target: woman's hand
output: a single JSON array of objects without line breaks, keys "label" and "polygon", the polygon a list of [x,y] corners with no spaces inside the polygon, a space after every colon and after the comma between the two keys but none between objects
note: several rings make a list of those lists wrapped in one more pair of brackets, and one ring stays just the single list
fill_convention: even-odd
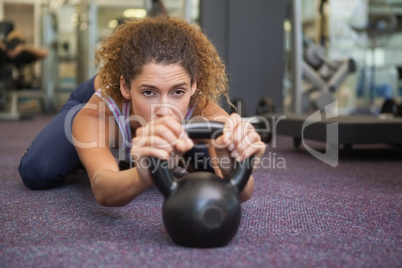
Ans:
[{"label": "woman's hand", "polygon": [[136,134],[132,141],[131,155],[137,169],[137,171],[141,179],[146,180],[150,179],[150,174],[148,168],[148,162],[147,157],[153,157],[168,160],[175,154],[182,155],[193,147],[193,142],[187,135],[182,124],[171,116],[165,116],[149,122],[145,126],[137,128]]},{"label": "woman's hand", "polygon": [[[220,163],[220,168],[224,176],[230,174],[233,164],[227,164],[232,162],[226,158],[233,158],[240,162],[254,154],[253,166],[255,169],[260,162],[260,159],[264,153],[266,148],[265,143],[261,141],[261,137],[256,131],[252,124],[246,121],[243,121],[239,114],[233,113],[226,120],[224,127],[223,135],[222,135],[215,140],[215,151]],[[223,162],[222,159],[226,159]]]}]

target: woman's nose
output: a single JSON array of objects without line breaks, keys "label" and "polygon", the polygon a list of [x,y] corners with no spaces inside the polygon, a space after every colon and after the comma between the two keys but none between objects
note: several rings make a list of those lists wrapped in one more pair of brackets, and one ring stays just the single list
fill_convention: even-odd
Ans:
[{"label": "woman's nose", "polygon": [[158,106],[156,110],[156,115],[159,117],[167,116],[171,116],[173,114],[173,110],[170,106],[169,108],[170,105],[166,103],[158,105]]}]

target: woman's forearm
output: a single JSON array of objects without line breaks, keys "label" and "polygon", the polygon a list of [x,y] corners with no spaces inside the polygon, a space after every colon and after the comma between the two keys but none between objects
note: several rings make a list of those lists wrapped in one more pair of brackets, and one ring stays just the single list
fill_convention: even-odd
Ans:
[{"label": "woman's forearm", "polygon": [[141,180],[135,168],[122,171],[100,170],[95,173],[91,182],[92,190],[98,203],[104,206],[118,207],[126,205],[139,195],[145,190],[152,185],[152,180]]},{"label": "woman's forearm", "polygon": [[22,53],[24,51],[29,53],[35,56],[36,58],[41,59],[47,57],[48,53],[49,52],[45,49],[40,47],[35,47],[27,45],[22,44],[18,44],[14,49],[10,50],[7,52],[7,56],[12,59],[16,57]]},{"label": "woman's forearm", "polygon": [[251,175],[246,185],[242,191],[240,192],[239,197],[240,202],[244,202],[250,199],[252,195],[254,187],[254,179],[252,175]]}]

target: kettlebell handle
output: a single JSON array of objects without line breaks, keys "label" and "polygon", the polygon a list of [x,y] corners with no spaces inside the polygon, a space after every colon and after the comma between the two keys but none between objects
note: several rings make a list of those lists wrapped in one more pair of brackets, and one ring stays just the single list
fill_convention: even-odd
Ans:
[{"label": "kettlebell handle", "polygon": [[188,121],[183,124],[186,132],[189,137],[193,139],[214,139],[218,137],[223,134],[224,123],[222,122],[216,121],[194,120],[192,121]]},{"label": "kettlebell handle", "polygon": [[[154,182],[159,191],[167,198],[177,185],[177,179],[169,169],[166,161],[162,161],[154,157],[150,157],[150,171]],[[182,123],[184,124],[184,128],[188,136],[193,139],[215,139],[223,134],[224,123],[219,121],[197,120],[193,120]],[[231,174],[223,179],[230,182],[236,189],[237,193],[241,192],[245,186],[252,172],[252,163],[254,156],[251,156],[240,163],[234,160],[233,168]]]}]

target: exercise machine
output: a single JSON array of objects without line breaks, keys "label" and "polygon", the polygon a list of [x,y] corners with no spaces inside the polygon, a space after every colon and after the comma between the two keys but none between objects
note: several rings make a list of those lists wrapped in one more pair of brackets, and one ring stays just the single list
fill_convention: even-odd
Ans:
[{"label": "exercise machine", "polygon": [[334,94],[336,91],[350,74],[356,72],[356,62],[351,58],[337,61],[331,60],[325,56],[325,52],[321,45],[317,45],[311,40],[304,36],[303,42],[304,50],[304,59],[302,63],[302,73],[304,80],[302,91],[301,105],[302,113],[305,113],[317,109],[324,110],[326,106],[336,101]]},{"label": "exercise machine", "polygon": [[[322,103],[316,101],[318,110],[311,114],[302,113],[302,104],[303,94],[301,82],[303,76],[318,88],[325,88],[324,92],[330,92],[331,85],[339,86],[344,77],[353,67],[350,61],[345,61],[335,69],[340,72],[335,71],[332,76],[337,82],[332,83],[330,78],[326,83],[322,81],[318,71],[307,67],[303,60],[303,40],[301,30],[301,9],[299,1],[294,0],[290,1],[291,8],[292,38],[292,58],[292,102],[293,108],[291,112],[287,114],[280,114],[268,113],[263,115],[270,120],[270,126],[274,134],[293,137],[295,147],[299,147],[303,143],[305,146],[304,139],[328,143],[326,147],[338,148],[339,144],[349,148],[354,144],[383,144],[402,145],[402,118],[393,116],[338,115],[337,102],[328,103],[328,100]],[[311,51],[307,51],[307,58],[315,59],[331,66],[322,55],[316,47],[312,47]],[[368,25],[377,25],[381,26],[381,23],[371,24]],[[375,18],[374,15],[368,18]]]},{"label": "exercise machine", "polygon": [[0,120],[18,120],[23,117],[18,110],[18,103],[20,92],[14,91],[16,82],[13,76],[13,73],[21,71],[15,62],[10,61],[10,59],[6,56],[7,50],[12,49],[17,45],[20,40],[15,40],[7,41],[7,37],[14,29],[14,24],[9,21],[2,21],[0,24],[0,40],[5,47],[0,48],[1,57],[0,62]]}]

